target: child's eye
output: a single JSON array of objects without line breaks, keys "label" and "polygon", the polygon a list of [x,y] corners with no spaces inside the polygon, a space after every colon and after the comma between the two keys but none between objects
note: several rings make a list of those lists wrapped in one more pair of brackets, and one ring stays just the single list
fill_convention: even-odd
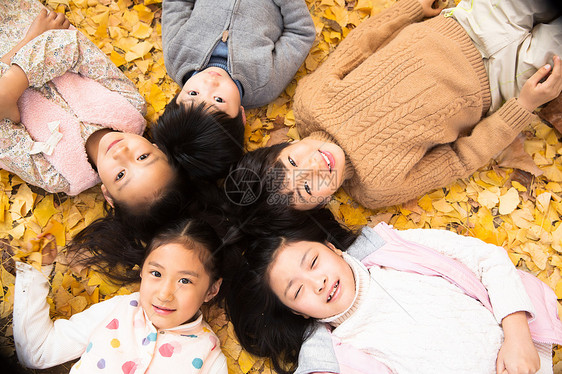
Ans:
[{"label": "child's eye", "polygon": [[136,159],[140,161],[147,159],[150,156],[148,155],[150,154],[146,153],[144,154],[143,154]]},{"label": "child's eye", "polygon": [[302,286],[300,286],[295,294],[295,298],[294,296],[295,300],[298,296],[302,288]]},{"label": "child's eye", "polygon": [[304,182],[304,188],[306,192],[310,195],[312,195],[311,190],[308,184],[308,182]]},{"label": "child's eye", "polygon": [[189,91],[186,93],[191,96],[197,96],[198,94],[198,92],[193,90]]},{"label": "child's eye", "polygon": [[295,167],[297,167],[297,165],[295,161],[290,157],[288,157],[288,160],[291,165]]},{"label": "child's eye", "polygon": [[117,181],[123,178],[125,174],[125,171],[123,170],[119,172],[116,176],[115,180]]},{"label": "child's eye", "polygon": [[182,284],[188,284],[192,283],[189,279],[185,278],[182,278],[178,281]]},{"label": "child's eye", "polygon": [[161,277],[161,273],[158,271],[152,271],[149,273],[155,277]]},{"label": "child's eye", "polygon": [[222,103],[225,101],[220,97],[216,97],[214,98],[217,103]]},{"label": "child's eye", "polygon": [[311,268],[313,268],[315,265],[317,261],[318,257],[317,255],[313,260],[311,264]]}]

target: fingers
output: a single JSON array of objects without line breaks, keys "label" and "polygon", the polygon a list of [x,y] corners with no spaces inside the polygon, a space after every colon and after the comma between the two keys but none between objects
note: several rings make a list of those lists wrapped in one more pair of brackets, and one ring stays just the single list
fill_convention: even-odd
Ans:
[{"label": "fingers", "polygon": [[561,80],[560,79],[562,76],[562,64],[559,56],[553,56],[553,67],[549,64],[547,64],[542,68],[538,70],[546,69],[547,73],[551,70],[551,73],[547,80],[552,78],[553,81]]},{"label": "fingers", "polygon": [[562,89],[562,63],[557,55],[553,57],[554,66],[552,67],[550,76],[542,83],[543,87],[547,93],[553,97],[551,99],[557,97]]},{"label": "fingers", "polygon": [[550,64],[546,64],[535,72],[528,80],[529,84],[531,84],[533,87],[538,85],[541,80],[545,78],[550,71],[551,70],[551,66]]},{"label": "fingers", "polygon": [[52,22],[55,28],[67,28],[71,25],[70,24],[68,20],[65,15],[66,14],[55,12],[56,11],[51,11],[47,16],[49,21]]},{"label": "fingers", "polygon": [[505,367],[505,365],[502,358],[498,356],[497,360],[496,361],[496,374],[502,374],[507,371]]},{"label": "fingers", "polygon": [[440,11],[445,8],[448,4],[448,0],[436,0],[432,3],[431,7],[434,9],[438,9]]}]

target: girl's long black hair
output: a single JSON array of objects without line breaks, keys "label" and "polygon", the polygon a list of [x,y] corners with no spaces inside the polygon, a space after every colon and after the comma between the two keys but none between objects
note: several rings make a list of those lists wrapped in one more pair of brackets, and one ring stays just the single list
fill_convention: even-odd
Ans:
[{"label": "girl's long black hair", "polygon": [[118,283],[129,283],[137,280],[137,273],[131,269],[136,265],[141,265],[144,257],[144,245],[149,242],[155,234],[174,222],[183,218],[203,215],[222,200],[217,187],[217,180],[225,177],[231,167],[242,155],[244,126],[241,112],[236,118],[231,118],[222,112],[206,109],[204,105],[177,105],[175,97],[168,105],[156,125],[152,127],[152,140],[166,155],[175,173],[175,179],[155,199],[150,205],[131,207],[114,200],[114,208],[105,203],[105,216],[95,221],[76,235],[67,247],[71,263],[95,268],[103,274]]},{"label": "girl's long black hair", "polygon": [[[227,312],[232,322],[239,341],[246,350],[253,354],[271,358],[276,371],[284,373],[293,372],[298,363],[298,355],[303,342],[308,336],[314,321],[295,314],[280,301],[272,291],[268,279],[268,269],[277,251],[281,246],[303,240],[324,243],[330,242],[340,249],[345,251],[355,240],[357,235],[341,225],[326,208],[307,212],[289,211],[296,216],[294,223],[283,228],[276,226],[268,233],[262,230],[260,235],[249,235],[250,230],[233,227],[225,240],[225,245],[233,247],[239,252],[243,262],[237,270],[238,277],[232,279],[225,297]],[[309,218],[303,221],[303,215]]]}]

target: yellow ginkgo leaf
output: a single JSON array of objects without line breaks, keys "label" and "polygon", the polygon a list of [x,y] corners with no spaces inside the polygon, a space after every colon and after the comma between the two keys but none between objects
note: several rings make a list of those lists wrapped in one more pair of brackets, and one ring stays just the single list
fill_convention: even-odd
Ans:
[{"label": "yellow ginkgo leaf", "polygon": [[490,209],[494,207],[498,204],[499,200],[499,191],[494,192],[493,193],[491,189],[486,189],[479,192],[477,200],[479,204],[486,207]]},{"label": "yellow ginkgo leaf", "polygon": [[154,44],[150,42],[146,41],[143,41],[131,47],[127,53],[125,54],[125,58],[127,62],[133,61],[134,60],[138,58],[142,58],[144,56],[153,48]]},{"label": "yellow ginkgo leaf", "polygon": [[511,187],[505,194],[500,196],[499,201],[499,214],[506,215],[512,213],[520,202],[519,194],[515,188]]},{"label": "yellow ginkgo leaf", "polygon": [[140,22],[135,25],[134,25],[130,34],[132,36],[139,39],[143,39],[148,38],[151,34],[153,30],[151,27],[142,22]]},{"label": "yellow ginkgo leaf", "polygon": [[58,210],[54,206],[53,199],[53,195],[47,195],[38,203],[34,210],[34,217],[38,224],[42,227],[44,227],[54,214],[58,214]]},{"label": "yellow ginkgo leaf", "polygon": [[257,359],[246,351],[242,351],[238,359],[238,363],[243,373],[248,373],[250,370],[254,365]]}]

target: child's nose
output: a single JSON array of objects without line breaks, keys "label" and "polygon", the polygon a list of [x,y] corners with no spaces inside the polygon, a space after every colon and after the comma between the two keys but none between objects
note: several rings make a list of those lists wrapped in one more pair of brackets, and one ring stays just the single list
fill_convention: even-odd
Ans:
[{"label": "child's nose", "polygon": [[160,287],[158,294],[158,299],[163,302],[168,302],[172,300],[175,291],[175,287],[171,284],[167,284]]},{"label": "child's nose", "polygon": [[321,293],[324,289],[327,281],[326,277],[320,277],[316,282],[315,289],[317,293]]},{"label": "child's nose", "polygon": [[125,145],[120,145],[113,153],[113,157],[114,159],[118,159],[129,154],[129,148],[124,144]]},{"label": "child's nose", "polygon": [[322,166],[320,158],[319,152],[314,152],[310,154],[305,158],[306,162],[306,168],[310,170],[312,172],[319,172],[317,171],[323,167],[320,166]]},{"label": "child's nose", "polygon": [[211,87],[216,87],[220,84],[219,83],[218,79],[214,76],[206,76],[205,79],[206,84]]}]

